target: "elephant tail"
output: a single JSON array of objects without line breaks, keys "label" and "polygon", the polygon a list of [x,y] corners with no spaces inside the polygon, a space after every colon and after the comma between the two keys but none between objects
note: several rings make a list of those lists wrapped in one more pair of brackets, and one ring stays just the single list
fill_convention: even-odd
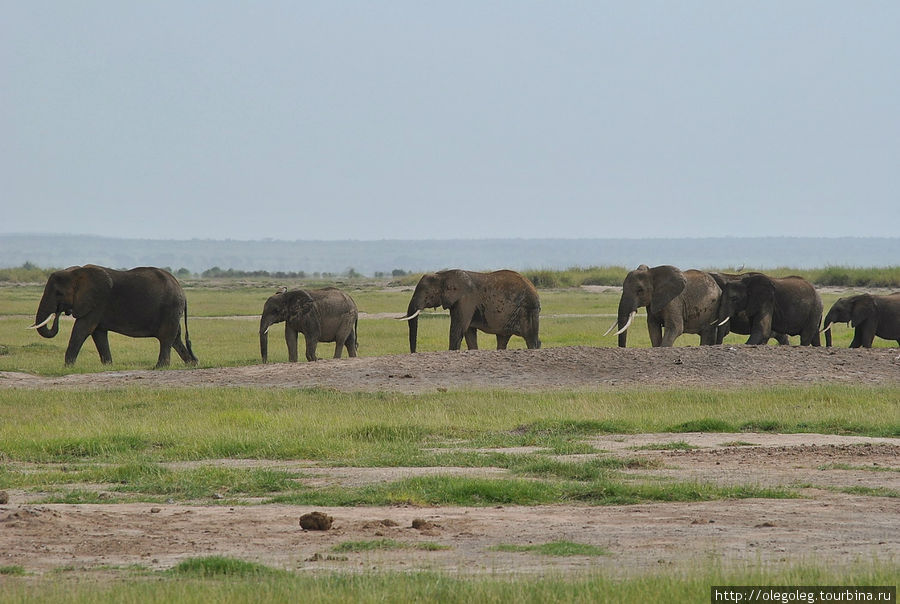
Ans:
[{"label": "elephant tail", "polygon": [[189,358],[195,363],[199,361],[193,352],[190,339],[188,329],[188,313],[187,302],[185,299],[184,306],[184,321],[185,329],[184,333],[185,339],[185,346],[189,356]]}]

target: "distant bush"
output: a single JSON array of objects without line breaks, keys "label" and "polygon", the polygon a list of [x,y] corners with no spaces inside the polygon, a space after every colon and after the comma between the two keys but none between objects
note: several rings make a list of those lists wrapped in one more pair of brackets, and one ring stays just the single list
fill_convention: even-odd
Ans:
[{"label": "distant bush", "polygon": [[215,266],[201,273],[201,277],[206,278],[267,278],[290,279],[301,279],[306,277],[305,271],[288,272],[280,271],[272,272],[263,270],[251,271],[238,270],[231,268],[224,270],[217,266]]},{"label": "distant bush", "polygon": [[621,285],[628,272],[624,267],[616,267],[606,266],[602,267],[594,266],[589,268],[573,267],[563,271],[548,270],[544,269],[523,271],[523,275],[533,283],[537,288],[548,289],[554,288],[577,287],[584,285],[601,285],[608,286]]},{"label": "distant bush", "polygon": [[33,282],[45,282],[51,273],[58,269],[55,268],[43,269],[29,262],[26,262],[19,267],[7,268],[0,268],[0,282],[26,283]]}]

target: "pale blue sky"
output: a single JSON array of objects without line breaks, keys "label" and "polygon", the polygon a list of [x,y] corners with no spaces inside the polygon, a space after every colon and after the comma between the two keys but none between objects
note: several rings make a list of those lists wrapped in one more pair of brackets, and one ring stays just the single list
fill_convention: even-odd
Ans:
[{"label": "pale blue sky", "polygon": [[898,236],[900,227],[900,2],[892,1],[624,2],[237,2],[1,1],[0,6],[0,233],[81,233],[143,238],[336,239],[523,237]]}]

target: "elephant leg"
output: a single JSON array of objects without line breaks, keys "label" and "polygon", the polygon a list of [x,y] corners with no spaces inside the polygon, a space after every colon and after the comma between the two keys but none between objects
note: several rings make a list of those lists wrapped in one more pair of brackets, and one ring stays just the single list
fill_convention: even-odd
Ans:
[{"label": "elephant leg", "polygon": [[345,341],[345,345],[347,349],[349,357],[353,358],[357,356],[358,345],[357,338],[356,330],[352,328]]},{"label": "elephant leg", "polygon": [[470,308],[463,308],[461,304],[452,308],[450,313],[451,317],[449,340],[449,350],[459,350],[464,336],[469,329],[474,310]]},{"label": "elephant leg", "polygon": [[100,358],[102,364],[111,364],[112,362],[111,352],[109,347],[108,336],[108,330],[95,329],[91,336],[98,351]]},{"label": "elephant leg", "polygon": [[779,345],[790,345],[789,337],[785,334],[781,333],[776,333],[772,335],[776,340]]},{"label": "elephant leg", "polygon": [[662,347],[669,347],[673,346],[675,341],[683,332],[683,318],[678,314],[674,315],[665,324],[664,332],[662,340],[659,345]]},{"label": "elephant leg", "polygon": [[497,350],[507,350],[508,343],[511,337],[510,335],[496,335],[497,343]]},{"label": "elephant leg", "polygon": [[170,363],[171,350],[174,342],[167,338],[159,338],[160,351],[159,352],[156,368],[167,367]]},{"label": "elephant leg", "polygon": [[854,333],[854,336],[849,347],[852,348],[858,348],[862,346],[862,338],[861,329],[857,328]]},{"label": "elephant leg", "polygon": [[525,330],[523,330],[523,339],[524,337],[528,349],[539,349],[541,346],[541,342],[539,338],[539,317],[538,312],[532,312]]},{"label": "elephant leg", "polygon": [[769,315],[762,317],[751,319],[751,332],[747,342],[748,345],[763,345],[767,343],[771,336],[771,323],[772,317]]},{"label": "elephant leg", "polygon": [[[314,337],[308,336],[304,333],[306,348],[306,355],[307,361],[312,362],[317,360],[316,352],[317,346],[318,341]],[[339,358],[339,354],[338,345],[342,348],[342,344],[337,344],[335,352],[335,358]]]},{"label": "elephant leg", "polygon": [[700,334],[700,345],[712,345],[718,344],[722,343],[718,341],[718,329],[714,325],[703,329]]},{"label": "elephant leg", "polygon": [[95,325],[86,323],[84,321],[76,320],[70,338],[65,355],[65,365],[73,365],[87,337],[94,331]]},{"label": "elephant leg", "polygon": [[[862,347],[867,348],[872,348],[874,342],[875,332],[875,328],[869,325],[865,325],[862,330],[862,334],[861,341]],[[871,321],[866,322],[871,324]]]},{"label": "elephant leg", "polygon": [[285,339],[288,351],[289,359],[290,362],[298,362],[298,331],[296,330],[286,323],[285,328]]},{"label": "elephant leg", "polygon": [[191,354],[187,349],[181,338],[181,330],[179,326],[174,340],[172,346],[185,364],[192,365],[196,365],[198,361],[196,357]]},{"label": "elephant leg", "polygon": [[477,335],[477,329],[472,327],[471,327],[465,331],[465,339],[468,350],[478,350]]},{"label": "elephant leg", "polygon": [[648,315],[647,321],[648,331],[652,347],[660,347],[662,340],[662,324],[658,321]]}]

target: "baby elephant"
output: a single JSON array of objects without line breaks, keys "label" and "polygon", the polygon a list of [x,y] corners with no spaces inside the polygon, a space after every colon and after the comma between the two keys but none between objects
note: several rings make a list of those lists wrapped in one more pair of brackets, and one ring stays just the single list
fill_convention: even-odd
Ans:
[{"label": "baby elephant", "polygon": [[303,332],[306,342],[306,357],[308,361],[317,361],[316,350],[318,342],[336,342],[334,358],[340,358],[345,345],[350,357],[357,357],[357,331],[358,311],[355,303],[350,296],[335,288],[329,287],[324,289],[287,291],[284,287],[267,300],[262,313],[259,327],[260,349],[262,361],[267,363],[267,332],[272,324],[285,321],[285,336],[290,362],[298,361],[298,334]]},{"label": "baby elephant", "polygon": [[836,301],[824,318],[826,346],[832,345],[831,330],[834,323],[851,322],[855,330],[854,337],[850,345],[851,348],[865,347],[871,348],[875,336],[896,341],[900,344],[900,292],[889,295],[879,295],[864,294],[842,298]]}]

